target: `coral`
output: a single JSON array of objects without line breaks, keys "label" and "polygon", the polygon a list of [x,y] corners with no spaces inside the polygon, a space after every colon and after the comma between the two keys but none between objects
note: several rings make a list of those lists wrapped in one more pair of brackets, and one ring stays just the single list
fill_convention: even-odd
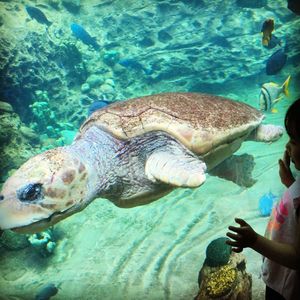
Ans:
[{"label": "coral", "polygon": [[204,263],[199,273],[199,278],[201,278],[201,282],[199,284],[199,290],[198,294],[195,298],[195,300],[208,300],[212,299],[227,300],[250,300],[251,298],[252,277],[246,271],[246,261],[244,255],[240,253],[236,253],[232,252],[229,260],[227,264],[222,266],[216,267],[211,267]]},{"label": "coral", "polygon": [[221,237],[214,240],[207,246],[206,253],[206,260],[205,262],[208,266],[213,267],[221,266],[227,264],[228,261],[231,253],[231,247],[224,242],[228,239],[224,237]]},{"label": "coral", "polygon": [[38,251],[38,253],[45,257],[53,253],[56,246],[56,242],[54,241],[52,228],[44,231],[30,235],[28,236],[28,240],[31,245]]},{"label": "coral", "polygon": [[226,266],[223,266],[215,272],[209,275],[208,280],[206,287],[206,291],[208,295],[212,298],[218,298],[227,294],[231,291],[233,284],[234,284],[237,277],[237,271],[230,266],[228,265],[224,265]]},{"label": "coral", "polygon": [[[30,125],[34,130],[41,133],[41,139],[43,146],[42,150],[46,150],[55,147],[59,146],[63,146],[66,134],[61,134],[65,130],[73,130],[74,126],[70,123],[58,122],[58,119],[55,113],[50,107],[49,100],[47,92],[38,90],[35,94],[36,94],[36,101],[30,106],[32,113],[34,117],[34,121]],[[51,141],[49,144],[49,140],[53,139],[53,144]]]}]

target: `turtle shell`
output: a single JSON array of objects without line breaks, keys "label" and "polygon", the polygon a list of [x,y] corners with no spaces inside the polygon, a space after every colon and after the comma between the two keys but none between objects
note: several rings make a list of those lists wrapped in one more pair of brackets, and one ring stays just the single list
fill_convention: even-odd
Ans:
[{"label": "turtle shell", "polygon": [[195,93],[164,93],[162,94],[152,95],[120,102],[116,102],[106,107],[96,111],[84,122],[80,129],[80,135],[84,134],[85,131],[92,126],[96,126],[118,138],[124,140],[152,131],[163,131],[171,135],[182,143],[193,152],[198,155],[203,155],[223,144],[230,144],[236,139],[247,136],[250,132],[260,124],[264,116],[260,111],[244,103],[227,99],[223,97],[205,94]]}]

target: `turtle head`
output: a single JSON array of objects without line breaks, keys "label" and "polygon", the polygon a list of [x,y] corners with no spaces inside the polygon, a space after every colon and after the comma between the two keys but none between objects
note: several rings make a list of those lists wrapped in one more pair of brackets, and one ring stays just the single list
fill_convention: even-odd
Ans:
[{"label": "turtle head", "polygon": [[4,183],[3,188],[0,194],[0,229],[11,229],[18,232],[25,233],[32,233],[40,231],[81,210],[86,206],[88,172],[86,166],[69,152],[65,147],[61,147],[43,153],[33,157],[26,162]]}]

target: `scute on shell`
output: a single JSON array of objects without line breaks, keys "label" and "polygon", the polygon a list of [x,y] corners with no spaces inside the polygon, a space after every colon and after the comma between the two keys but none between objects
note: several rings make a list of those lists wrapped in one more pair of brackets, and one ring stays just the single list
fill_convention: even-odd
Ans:
[{"label": "scute on shell", "polygon": [[246,135],[259,125],[264,117],[262,113],[254,108],[244,103],[227,99],[222,97],[211,95],[195,93],[165,93],[137,98],[115,103],[93,113],[84,123],[80,129],[81,134],[85,132],[90,126],[97,126],[110,133],[116,137],[125,140],[145,133],[151,131],[162,131],[166,132],[177,139],[196,154],[203,155],[216,147],[225,143],[229,143],[238,138]]}]

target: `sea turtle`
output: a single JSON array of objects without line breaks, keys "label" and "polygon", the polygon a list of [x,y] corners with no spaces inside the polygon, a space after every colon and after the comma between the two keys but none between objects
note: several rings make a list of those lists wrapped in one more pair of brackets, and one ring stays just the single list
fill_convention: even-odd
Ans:
[{"label": "sea turtle", "polygon": [[35,232],[50,226],[84,208],[95,198],[106,198],[119,207],[132,207],[149,203],[163,196],[176,187],[187,187],[194,188],[204,184],[206,177],[206,172],[212,170],[235,152],[246,139],[268,142],[274,141],[282,135],[284,129],[280,126],[260,124],[264,117],[261,112],[243,103],[216,96],[196,93],[163,93],[114,103],[94,112],[83,124],[71,145],[52,149],[33,157],[26,162],[5,182],[0,197],[0,229],[12,229],[19,232]]}]

